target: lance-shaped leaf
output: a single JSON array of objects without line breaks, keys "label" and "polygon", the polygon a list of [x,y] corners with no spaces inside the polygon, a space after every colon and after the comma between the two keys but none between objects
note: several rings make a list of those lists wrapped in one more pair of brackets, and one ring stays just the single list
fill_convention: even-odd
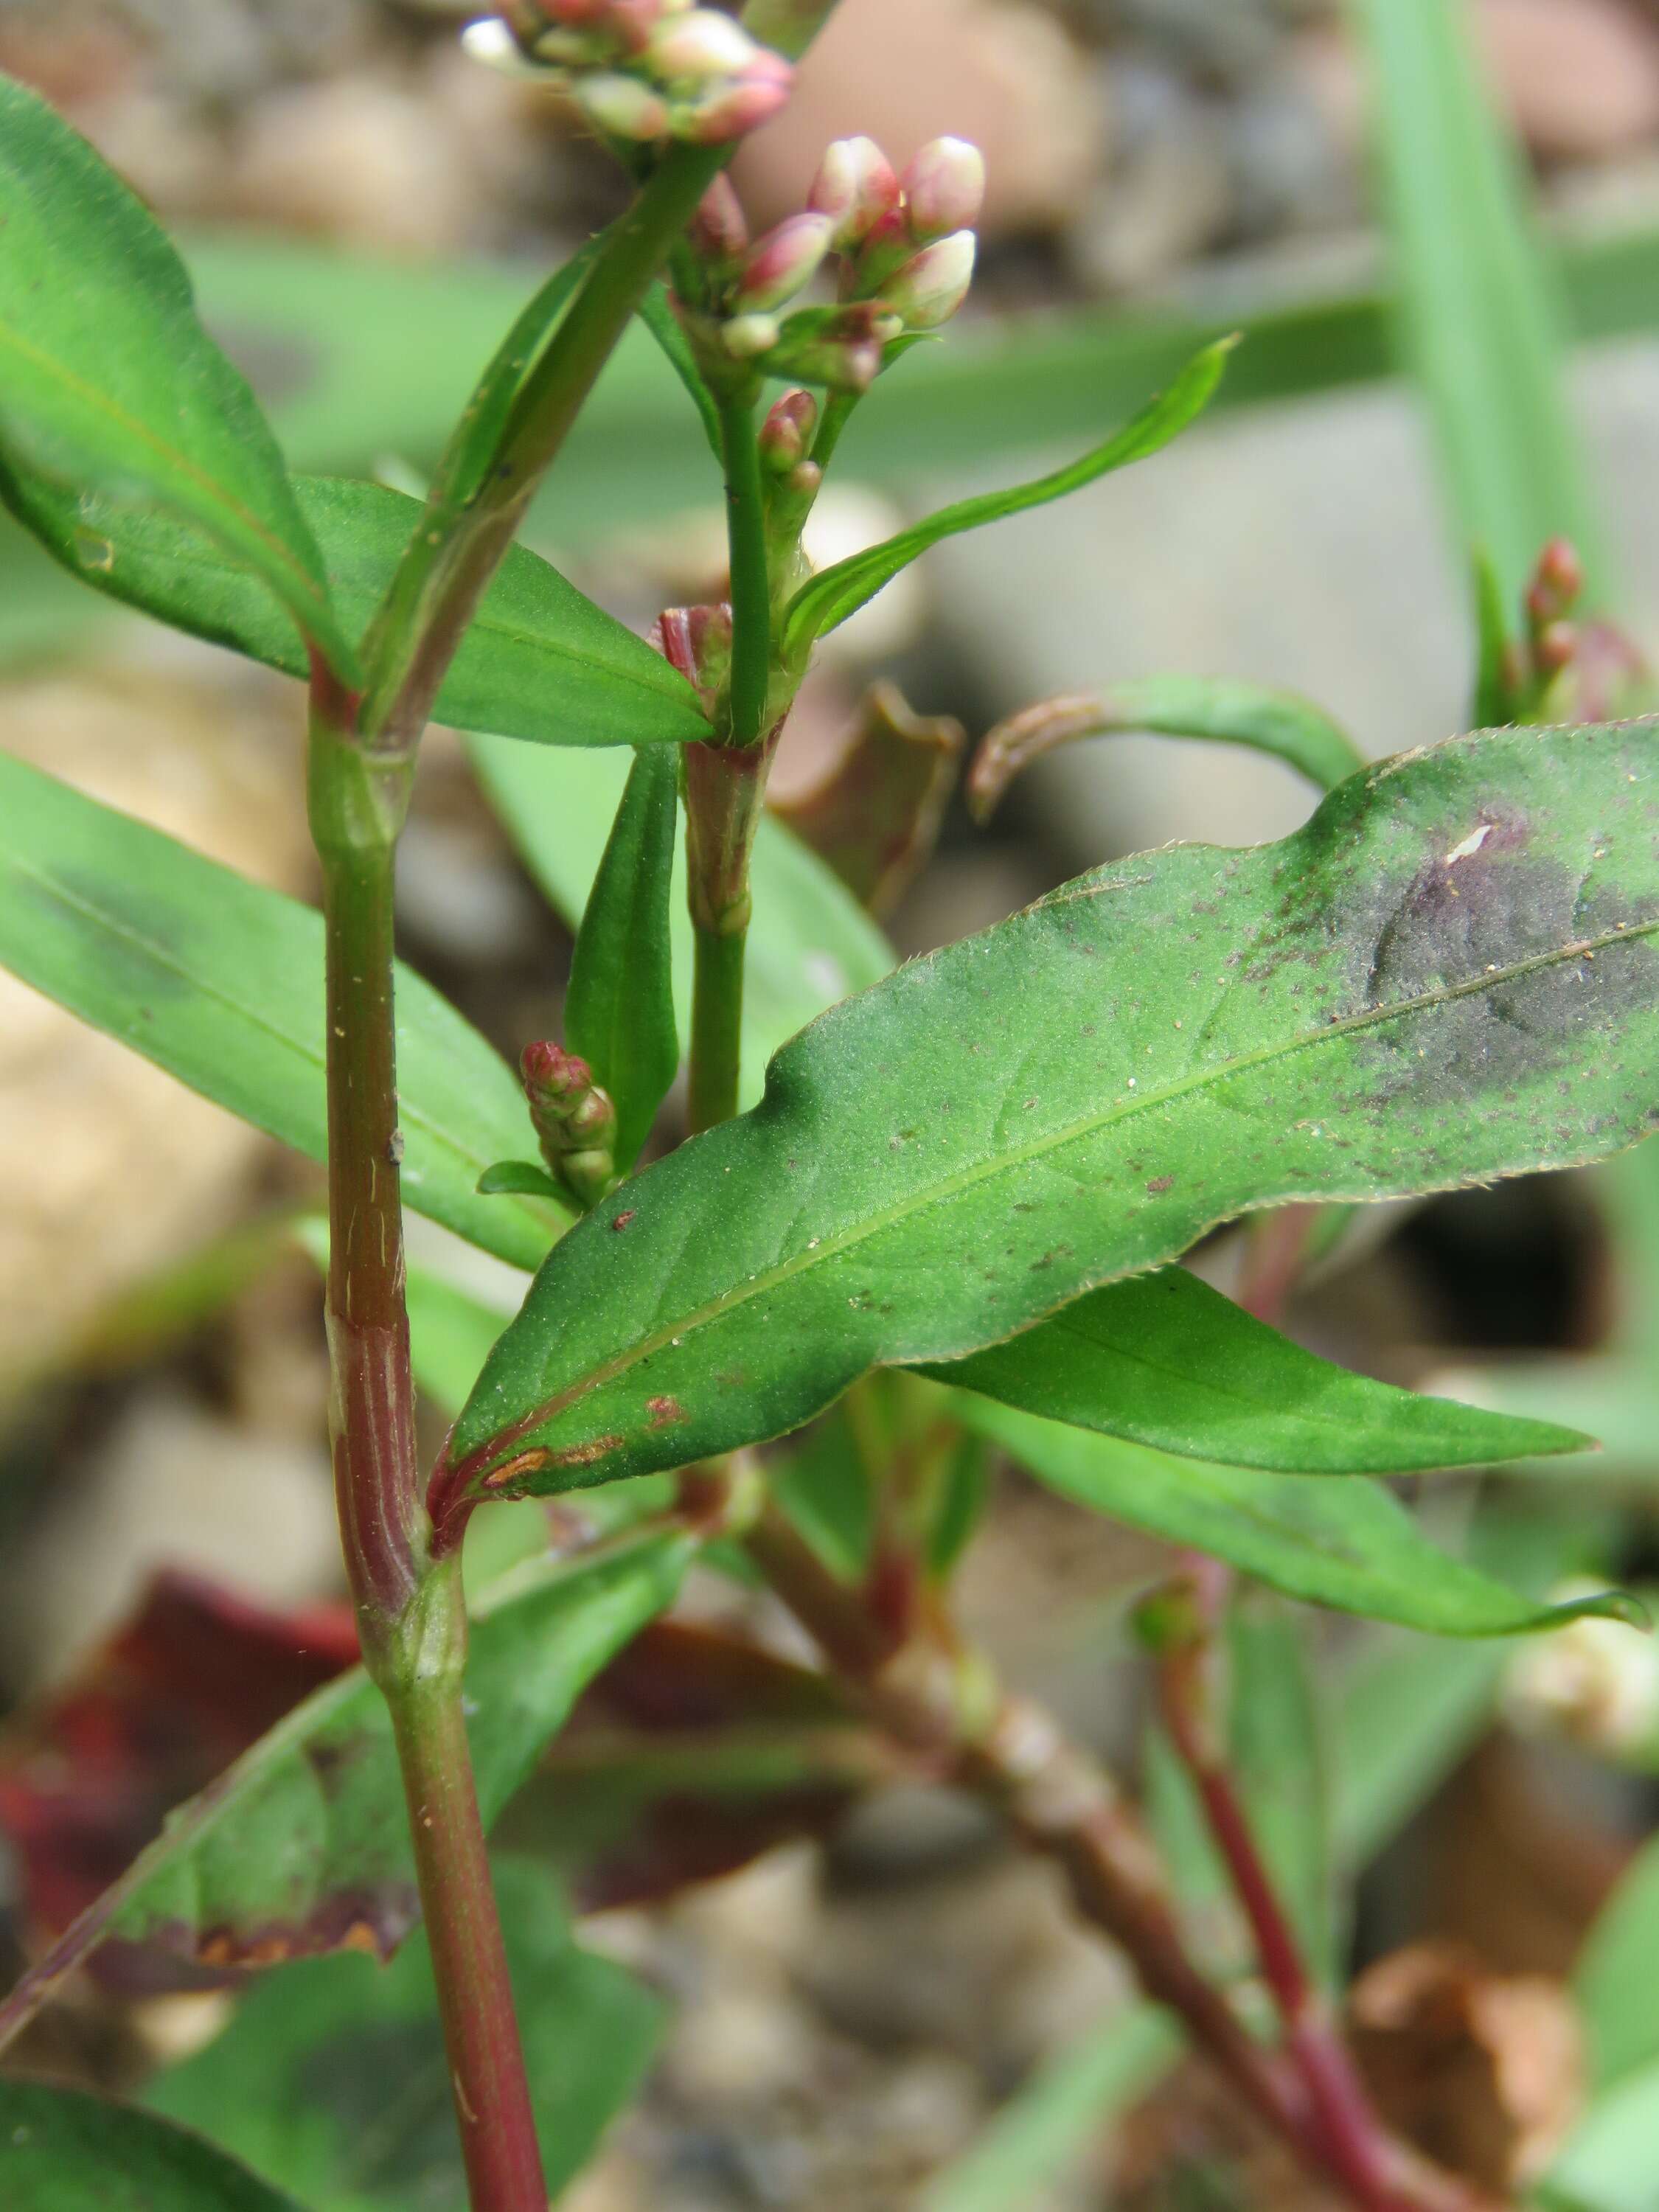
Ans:
[{"label": "lance-shaped leaf", "polygon": [[8,2212],[307,2212],[293,2197],[269,2185],[202,2138],[160,2118],[76,2091],[17,2080],[0,2080],[0,2168]]},{"label": "lance-shaped leaf", "polygon": [[1311,1353],[1249,1314],[1182,1267],[1097,1289],[1030,1330],[960,1362],[927,1367],[924,1372],[1024,1410],[1183,1455],[1296,1474],[1406,1473],[1583,1450],[1591,1440],[1573,1430],[1411,1393],[1351,1373]]},{"label": "lance-shaped leaf", "polygon": [[624,1175],[632,1167],[678,1068],[679,1050],[673,998],[671,903],[678,807],[677,765],[672,755],[659,749],[637,752],[578,931],[565,1006],[565,1043],[586,1060],[617,1108],[616,1167]]},{"label": "lance-shaped leaf", "polygon": [[1611,1592],[1559,1606],[1541,1606],[1435,1547],[1392,1493],[1362,1476],[1331,1482],[1182,1460],[984,1401],[962,1399],[963,1417],[1042,1481],[1072,1499],[1133,1527],[1225,1560],[1292,1597],[1436,1634],[1456,1637],[1501,1636],[1553,1626],[1587,1613],[1644,1625],[1643,1608],[1621,1593]]},{"label": "lance-shaped leaf", "polygon": [[[441,688],[435,714],[457,726],[560,746],[685,742],[708,734],[691,688],[664,659],[526,547],[513,547],[497,573]],[[306,674],[306,656],[295,632],[254,577],[167,514],[130,511],[94,493],[70,494],[40,477],[16,477],[3,488],[10,504],[62,562],[95,587],[167,623],[292,675]],[[319,548],[342,619],[356,634],[368,624],[425,513],[420,501],[380,484],[331,477],[296,477],[293,495]]]},{"label": "lance-shaped leaf", "polygon": [[1150,456],[1165,446],[1201,412],[1220,382],[1231,337],[1206,347],[1187,365],[1167,389],[1120,432],[1079,460],[1030,483],[956,502],[882,543],[838,562],[808,581],[789,604],[783,627],[784,650],[793,661],[803,665],[816,639],[837,628],[921,555],[942,540],[1066,495],[1106,473]]},{"label": "lance-shaped leaf", "polygon": [[1139,732],[1243,744],[1276,757],[1310,780],[1321,791],[1328,791],[1364,766],[1364,757],[1340,726],[1316,705],[1294,694],[1239,682],[1172,676],[1125,682],[1101,693],[1056,697],[1021,711],[991,730],[975,757],[966,790],[969,805],[977,821],[988,821],[1011,782],[1032,762],[1065,744],[1103,734]]},{"label": "lance-shaped leaf", "polygon": [[[355,648],[332,607],[319,552],[295,503],[277,446],[244,380],[200,326],[184,264],[139,201],[41,98],[9,79],[0,79],[0,489],[34,478],[97,494],[118,507],[153,508],[211,541],[277,600],[345,680],[356,673]],[[80,566],[95,572],[109,553],[90,523]]]},{"label": "lance-shaped leaf", "polygon": [[965,732],[954,718],[917,716],[894,685],[882,682],[871,689],[837,757],[817,782],[805,790],[780,793],[775,781],[768,807],[830,867],[865,908],[879,915],[890,913],[933,850],[955,782]]},{"label": "lance-shaped leaf", "polygon": [[[468,2198],[427,1942],[419,1932],[388,1968],[357,1956],[307,1961],[257,1984],[242,2000],[232,2024],[204,2051],[149,2087],[146,2104],[173,2122],[201,2129],[270,2183],[294,2191],[317,2212],[465,2212]],[[616,1963],[579,1948],[553,1881],[544,1869],[512,1856],[496,1858],[493,1873],[549,2191],[561,2191],[592,2154],[603,2130],[637,2091],[664,2023],[663,2004]]]},{"label": "lance-shaped leaf", "polygon": [[[322,918],[314,909],[247,879],[24,763],[0,754],[0,961],[29,984],[247,1121],[319,1161],[326,1153]],[[529,1124],[518,1081],[490,1046],[418,975],[400,969],[398,985],[398,1050],[404,1196],[410,1205],[518,1266],[535,1266],[562,1218],[550,1205],[477,1195],[477,1179],[493,1161],[523,1146]]]},{"label": "lance-shaped leaf", "polygon": [[[358,1668],[307,1698],[205,1790],[175,1812],[164,1832],[0,2005],[0,2048],[17,2033],[64,1978],[103,1942],[153,1946],[211,1966],[258,1966],[349,1948],[388,1956],[416,1921],[418,1905],[397,1758],[386,1701]],[[470,1739],[483,1818],[489,1823],[526,1777],[585,1686],[674,1596],[694,1546],[682,1533],[641,1530],[585,1563],[532,1560],[496,1583],[473,1617],[466,1675]]]},{"label": "lance-shaped leaf", "polygon": [[[831,1003],[889,973],[896,957],[879,931],[829,870],[781,824],[763,817],[751,858],[750,884],[758,924],[750,933],[745,975],[743,1095],[749,1103],[759,1096],[765,1065],[776,1048]],[[612,753],[548,752],[480,736],[468,748],[489,796],[530,870],[556,910],[574,927],[584,910],[620,799],[628,764]],[[670,912],[676,1006],[682,1035],[689,1024],[693,957],[682,848],[677,852]]]},{"label": "lance-shaped leaf", "polygon": [[1339,788],[1294,836],[1245,852],[1186,847],[1118,861],[833,1009],[775,1057],[760,1109],[694,1141],[600,1206],[556,1249],[480,1378],[440,1476],[440,1501],[517,1483],[547,1491],[683,1462],[797,1426],[869,1366],[959,1358],[1018,1331],[1103,1282],[1163,1264],[1222,1219],[1295,1199],[1381,1200],[1583,1161],[1630,1145],[1659,1118],[1659,878],[1651,724],[1480,733],[1385,763]]}]

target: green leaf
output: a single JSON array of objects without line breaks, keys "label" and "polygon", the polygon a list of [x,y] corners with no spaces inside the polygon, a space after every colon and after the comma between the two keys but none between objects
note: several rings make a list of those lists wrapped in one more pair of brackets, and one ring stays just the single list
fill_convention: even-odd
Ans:
[{"label": "green leaf", "polygon": [[587,1062],[617,1108],[616,1165],[625,1175],[633,1165],[678,1068],[679,1048],[672,989],[672,889],[678,818],[678,764],[665,750],[641,750],[635,757],[577,934],[565,1005],[565,1042]]},{"label": "green leaf", "polygon": [[[22,763],[0,754],[0,960],[21,979],[218,1103],[317,1160],[325,1156],[322,917],[312,908],[250,881]],[[486,1167],[524,1140],[528,1120],[517,1080],[490,1046],[422,978],[404,968],[398,981],[398,1043],[404,1194],[407,1204],[516,1265],[534,1266],[559,1225],[550,1208],[478,1196],[475,1185]]]},{"label": "green leaf", "polygon": [[789,658],[803,665],[815,640],[838,627],[921,554],[946,538],[991,523],[1065,495],[1109,472],[1150,456],[1170,442],[1202,411],[1218,385],[1233,339],[1228,337],[1207,347],[1183,368],[1167,391],[1146,407],[1127,427],[1075,463],[1022,486],[957,501],[881,544],[847,558],[811,580],[792,599],[783,621],[783,647]]},{"label": "green leaf", "polygon": [[1134,1528],[1225,1560],[1293,1598],[1453,1638],[1500,1636],[1559,1624],[1584,1613],[1640,1622],[1642,1608],[1616,1591],[1564,1606],[1540,1606],[1431,1544],[1393,1494],[1363,1477],[1332,1482],[1181,1460],[980,1401],[959,1401],[963,1418],[1060,1493]]},{"label": "green leaf", "polygon": [[1654,2143],[1659,2137],[1659,2063],[1652,2063],[1622,2079],[1609,2093],[1597,2098],[1546,2174],[1533,2185],[1533,2195],[1553,2212],[1652,2212],[1654,2202]]},{"label": "green leaf", "polygon": [[1479,734],[1386,763],[1342,786],[1291,838],[1243,851],[1183,847],[1116,862],[831,1010],[776,1055],[761,1108],[691,1142],[595,1208],[553,1254],[491,1360],[452,1441],[448,1480],[466,1493],[508,1456],[538,1491],[672,1465],[799,1426],[870,1366],[954,1360],[998,1342],[1103,1282],[1161,1265],[1220,1220],[1293,1199],[1374,1200],[1584,1161],[1632,1143],[1659,1115],[1659,863],[1650,816],[1654,729],[1630,725]]},{"label": "green leaf", "polygon": [[[361,1669],[353,1669],[306,1701],[197,1797],[173,1812],[164,1832],[0,2005],[0,2048],[33,2014],[61,1980],[105,1941],[153,1945],[211,1964],[267,1965],[348,1948],[389,1955],[416,1922],[419,1905],[389,1709]],[[528,1775],[581,1690],[675,1595],[696,1546],[684,1533],[641,1530],[586,1561],[530,1560],[495,1585],[473,1614],[466,1677],[469,1735],[483,1820],[490,1824]]]},{"label": "green leaf", "polygon": [[[139,201],[44,100],[10,79],[0,79],[0,219],[6,241],[0,268],[0,490],[39,477],[77,491],[94,489],[118,506],[153,507],[206,537],[263,584],[348,682],[357,675],[355,650],[333,611],[319,554],[289,491],[283,458],[244,380],[200,327],[184,264]],[[94,568],[103,556],[89,544],[84,565]]]},{"label": "green leaf", "polygon": [[6,2212],[303,2212],[295,2199],[270,2188],[211,2145],[160,2118],[76,2091],[13,2079],[0,2080],[0,2179],[4,2179]]},{"label": "green leaf", "polygon": [[1659,2065],[1659,1843],[1650,1841],[1626,1869],[1591,1927],[1573,1972],[1573,1990],[1588,2034],[1591,2081],[1599,2094],[1640,2069]]},{"label": "green leaf", "polygon": [[[745,975],[743,1096],[748,1103],[759,1097],[766,1063],[779,1046],[830,1004],[889,973],[896,957],[876,927],[830,871],[780,823],[763,819],[751,861],[751,891],[759,923],[750,933]],[[557,912],[574,927],[584,911],[622,796],[628,763],[611,755],[543,752],[486,738],[474,738],[468,747],[484,787],[528,868]],[[669,919],[676,1006],[681,1034],[689,1024],[693,955],[681,851],[676,854]]]},{"label": "green leaf", "polygon": [[511,1194],[542,1197],[566,1207],[570,1204],[569,1196],[543,1166],[526,1160],[515,1159],[495,1162],[481,1175],[476,1188],[481,1196]]},{"label": "green leaf", "polygon": [[[150,2109],[209,2134],[271,2184],[294,2191],[319,2212],[467,2212],[467,2194],[426,1938],[418,1931],[388,1968],[352,1955],[308,1961],[253,1984],[228,2027],[205,2051],[162,2075],[146,2093]],[[579,1949],[555,1883],[540,1866],[501,1857],[493,1871],[550,2193],[563,2189],[591,2156],[605,2126],[635,2094],[659,2037],[662,2003],[616,1964]]]},{"label": "green leaf", "polygon": [[974,2143],[925,2185],[918,2212],[1012,2212],[1012,2208],[1043,2201],[1049,2186],[1099,2150],[1102,2134],[1140,2101],[1174,2064],[1183,2049],[1181,2028],[1173,2015],[1150,2005],[1136,2004],[1074,2039],[1037,2069],[991,2118]]},{"label": "green leaf", "polygon": [[724,476],[725,455],[718,404],[698,366],[684,329],[672,305],[665,284],[657,280],[648,289],[636,312],[693,401],[714,460]]},{"label": "green leaf", "polygon": [[1060,697],[1021,712],[990,732],[975,760],[967,793],[971,811],[981,822],[988,819],[1009,784],[1030,763],[1062,744],[1103,734],[1139,732],[1241,744],[1278,758],[1327,792],[1365,767],[1365,759],[1345,731],[1322,709],[1295,694],[1245,683],[1176,675],[1124,682],[1101,694]]},{"label": "green leaf", "polygon": [[985,1394],[1018,1408],[1183,1455],[1287,1473],[1344,1474],[1418,1472],[1585,1449],[1590,1440],[1576,1431],[1413,1394],[1346,1371],[1301,1348],[1180,1267],[1099,1289],[1024,1334],[961,1362],[924,1367],[936,1380]]},{"label": "green leaf", "polygon": [[[709,733],[690,686],[663,658],[524,546],[513,547],[501,564],[440,690],[435,714],[453,725],[554,745],[611,745],[682,743]],[[296,677],[306,674],[306,657],[290,626],[246,571],[164,514],[127,512],[105,497],[63,492],[43,482],[12,485],[11,504],[64,565],[100,590],[170,624]],[[342,618],[356,632],[367,627],[424,511],[420,501],[379,483],[302,477],[292,483],[298,507],[317,542]]]},{"label": "green leaf", "polygon": [[1441,469],[1461,537],[1483,545],[1494,567],[1502,605],[1516,605],[1537,551],[1552,535],[1566,533],[1595,568],[1597,523],[1567,408],[1560,356],[1565,317],[1529,227],[1521,154],[1496,116],[1473,50],[1468,10],[1440,0],[1357,0],[1375,74],[1384,194],[1407,351],[1432,416]]}]

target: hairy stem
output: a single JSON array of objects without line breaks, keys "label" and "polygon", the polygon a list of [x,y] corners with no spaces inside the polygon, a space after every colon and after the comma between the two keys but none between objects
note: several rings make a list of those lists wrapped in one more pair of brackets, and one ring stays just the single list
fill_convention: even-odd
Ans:
[{"label": "hairy stem", "polygon": [[408,803],[410,763],[367,752],[350,728],[354,703],[320,670],[313,678],[307,801],[324,885],[331,1249],[326,1306],[331,1362],[331,1431],[343,1547],[366,1667],[388,1701],[398,1745],[474,2212],[545,2212],[546,2197],[467,1747],[460,1695],[466,1628],[456,1559],[434,1566],[415,1448],[397,1133],[392,898],[396,844]]}]

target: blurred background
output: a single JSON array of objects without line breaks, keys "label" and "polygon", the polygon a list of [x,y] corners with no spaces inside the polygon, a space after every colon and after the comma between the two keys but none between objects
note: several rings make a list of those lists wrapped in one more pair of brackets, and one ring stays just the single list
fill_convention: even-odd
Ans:
[{"label": "blurred background", "polygon": [[[941,131],[977,140],[990,162],[981,280],[944,344],[907,360],[863,409],[816,528],[828,559],[935,502],[1096,441],[1212,331],[1246,331],[1223,409],[1164,456],[1056,506],[943,547],[843,633],[805,696],[777,770],[784,796],[822,775],[869,680],[894,676],[919,714],[957,717],[970,736],[1042,695],[1162,672],[1240,676],[1306,692],[1381,754],[1466,726],[1475,657],[1466,558],[1420,400],[1401,376],[1370,148],[1368,64],[1351,21],[1322,0],[844,0],[785,118],[744,149],[735,174],[757,223],[796,208],[825,141],[863,130],[898,161]],[[186,1567],[279,1608],[337,1596],[318,1284],[280,1225],[319,1192],[316,1173],[3,975],[0,983],[0,1704],[22,1706],[129,1615],[155,1569]],[[0,67],[46,93],[185,240],[208,322],[258,386],[295,466],[420,483],[475,373],[532,284],[619,206],[617,179],[552,98],[464,60],[449,0],[0,0]],[[677,2009],[648,2095],[565,2202],[574,2212],[909,2206],[1007,2098],[1123,2002],[1121,1969],[962,1806],[910,1794],[661,1911],[606,1916],[599,1936],[670,1991]],[[1460,2027],[1470,2128],[1498,2130],[1511,2161],[1562,2121],[1559,1978],[1655,1811],[1659,1680],[1624,1647],[1560,1712],[1496,1650],[1370,1640],[1364,1654],[1411,1661],[1373,1717],[1374,1745],[1398,1748],[1355,1921],[1359,1963],[1429,1936],[1468,1945],[1469,1988],[1509,1991],[1510,2030]],[[1658,1468],[1643,1293],[1659,1257],[1635,1184],[1581,1176],[1391,1212],[1316,1279],[1289,1322],[1317,1350],[1395,1381],[1462,1384],[1599,1429],[1611,1447],[1599,1473],[1498,1493],[1517,1579],[1587,1567],[1639,1583],[1656,1567],[1649,1504]],[[1574,346],[1571,388],[1625,629],[1659,655],[1659,5],[1653,0],[1469,0],[1486,82],[1535,186]],[[0,744],[269,884],[310,896],[295,689],[94,601],[6,527],[0,536]],[[1310,805],[1291,775],[1243,750],[1119,738],[1042,763],[983,831],[952,807],[937,857],[889,921],[902,952],[949,942],[1109,855],[1179,836],[1238,844],[1282,834]],[[532,541],[629,622],[720,588],[720,487],[673,378],[643,338],[624,349],[532,517]],[[569,939],[524,875],[450,738],[431,738],[400,868],[402,949],[506,1051],[556,1030]],[[1157,1549],[1009,1482],[966,1577],[968,1618],[1008,1669],[1115,1755],[1133,1757],[1135,1687],[1117,1600],[1155,1567]],[[1018,2203],[1036,2211],[1234,2199],[1168,2195],[1171,2145],[1198,2168],[1233,2126],[1189,2078],[1112,2142],[1091,2136]],[[120,2081],[203,2029],[202,1998],[125,2002],[83,1990],[42,2030],[88,2070]],[[0,1838],[0,1980],[21,1955],[37,1907]],[[1598,1736],[1597,1697],[1654,1700],[1640,1753]],[[1424,1510],[1454,1547],[1478,1508],[1468,1484],[1436,1490]]]}]

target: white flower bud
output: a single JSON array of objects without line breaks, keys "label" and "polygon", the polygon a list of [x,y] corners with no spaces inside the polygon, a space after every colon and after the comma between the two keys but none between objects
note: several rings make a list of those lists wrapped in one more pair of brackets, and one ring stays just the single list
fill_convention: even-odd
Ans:
[{"label": "white flower bud", "polygon": [[574,95],[582,110],[600,130],[617,137],[641,142],[653,141],[669,135],[670,118],[667,102],[637,79],[619,73],[595,72],[579,77],[574,84]]},{"label": "white flower bud", "polygon": [[860,246],[882,217],[898,205],[902,193],[898,179],[879,146],[866,136],[834,142],[827,148],[808,196],[808,209],[831,217],[835,224],[832,242],[837,251],[851,251]]},{"label": "white flower bud", "polygon": [[829,250],[833,224],[829,216],[808,213],[790,217],[774,227],[755,243],[747,258],[737,292],[737,304],[740,310],[770,310],[786,303],[805,288],[817,272]]},{"label": "white flower bud", "polygon": [[762,50],[733,18],[712,9],[693,8],[689,12],[667,18],[652,32],[644,52],[647,62],[658,78],[673,83],[713,84],[718,81],[742,77]]},{"label": "white flower bud", "polygon": [[909,233],[920,245],[975,226],[982,210],[986,182],[985,160],[977,147],[961,138],[945,137],[933,141],[921,149],[904,171],[902,185]]},{"label": "white flower bud", "polygon": [[977,243],[973,231],[960,230],[933,243],[908,260],[881,288],[881,304],[902,317],[908,330],[930,330],[947,321],[961,306],[972,283]]},{"label": "white flower bud", "polygon": [[736,359],[748,359],[769,352],[780,341],[780,325],[775,318],[764,313],[750,313],[736,317],[721,326],[721,342],[726,350]]}]

